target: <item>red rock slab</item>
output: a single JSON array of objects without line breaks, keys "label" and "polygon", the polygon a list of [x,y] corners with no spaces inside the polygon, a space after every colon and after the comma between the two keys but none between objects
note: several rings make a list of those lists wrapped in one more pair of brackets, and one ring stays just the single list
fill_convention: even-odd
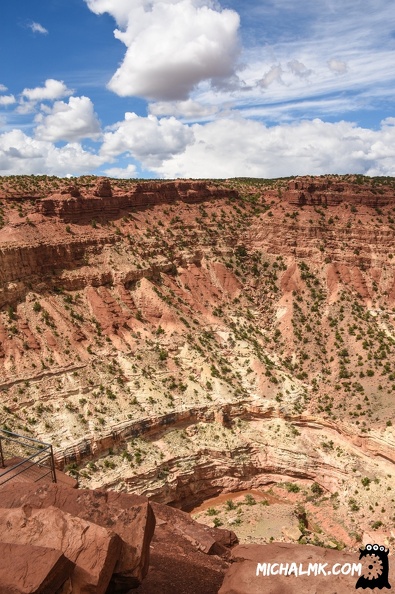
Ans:
[{"label": "red rock slab", "polygon": [[[297,545],[285,543],[274,543],[269,545],[239,545],[233,549],[232,556],[236,561],[228,570],[218,594],[282,594],[343,594],[354,591],[359,576],[358,573],[345,575],[333,575],[332,570],[334,564],[340,564],[340,568],[348,564],[359,564],[359,553],[347,552],[327,549],[310,545]],[[328,575],[298,575],[276,575],[264,576],[261,571],[256,576],[258,563],[282,564],[290,563],[302,564],[302,570],[307,571],[309,563],[327,563],[325,570]],[[394,581],[390,576],[390,584]],[[336,567],[336,571],[342,570]]]},{"label": "red rock slab", "polygon": [[54,506],[70,514],[109,529],[118,534],[122,540],[122,547],[111,581],[113,592],[127,592],[138,585],[147,573],[149,564],[150,543],[155,529],[155,519],[151,506],[145,497],[101,490],[94,490],[72,489],[53,484],[48,484],[38,488],[34,485],[30,485],[21,494],[21,489],[14,485],[4,486],[0,493],[0,508],[13,508],[28,504],[34,508],[46,508],[50,506]]},{"label": "red rock slab", "polygon": [[156,517],[157,523],[151,545],[150,566],[147,576],[139,587],[135,590],[136,594],[217,594],[219,588],[222,583],[225,572],[229,565],[228,559],[230,552],[228,547],[238,540],[232,531],[211,528],[197,523],[185,512],[162,504],[151,502]]},{"label": "red rock slab", "polygon": [[[54,504],[69,512],[94,522],[99,525],[110,528],[119,535],[122,540],[121,554],[115,567],[111,582],[111,593],[125,593],[139,585],[147,573],[149,565],[150,544],[155,528],[155,517],[150,504],[147,498],[136,495],[100,490],[82,490],[72,491],[67,493],[58,491]],[[57,490],[53,486],[49,486],[48,491],[49,496]]]},{"label": "red rock slab", "polygon": [[163,526],[165,522],[168,529],[175,533],[181,535],[186,539],[198,550],[206,554],[215,555],[226,556],[227,549],[238,543],[238,539],[234,532],[224,529],[211,528],[194,521],[189,514],[166,505],[151,502],[155,515],[158,521]]},{"label": "red rock slab", "polygon": [[65,557],[61,552],[56,550],[29,544],[21,545],[0,542],[0,594],[54,594],[69,578],[75,566],[73,562]]},{"label": "red rock slab", "polygon": [[151,552],[151,559],[150,568],[147,576],[138,588],[129,593],[134,594],[217,594],[228,565],[222,558],[193,551],[191,546],[186,541],[186,546],[180,548],[171,541],[166,542],[154,542],[154,547]]},{"label": "red rock slab", "polygon": [[73,594],[105,594],[121,549],[121,541],[118,535],[106,529],[71,515],[53,506],[40,510],[26,505],[20,508],[12,509],[0,509],[0,538],[3,543],[30,545],[46,547],[62,552],[66,558],[76,564],[71,577]]}]

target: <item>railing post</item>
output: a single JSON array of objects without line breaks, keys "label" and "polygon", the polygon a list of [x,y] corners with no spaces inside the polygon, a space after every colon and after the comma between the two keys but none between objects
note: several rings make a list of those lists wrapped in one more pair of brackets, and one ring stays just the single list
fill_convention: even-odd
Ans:
[{"label": "railing post", "polygon": [[53,483],[57,483],[56,472],[55,468],[55,464],[53,450],[52,444],[50,447],[50,455],[51,467],[52,481]]},{"label": "railing post", "polygon": [[5,468],[4,461],[2,445],[2,440],[0,436],[0,466],[1,468]]}]

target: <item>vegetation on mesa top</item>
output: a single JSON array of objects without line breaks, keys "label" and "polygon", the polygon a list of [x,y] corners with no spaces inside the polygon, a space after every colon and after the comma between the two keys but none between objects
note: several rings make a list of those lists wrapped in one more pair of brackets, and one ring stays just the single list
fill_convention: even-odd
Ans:
[{"label": "vegetation on mesa top", "polygon": [[[348,174],[342,175],[332,174],[317,176],[294,176],[275,178],[254,178],[246,177],[197,179],[193,178],[184,179],[130,178],[126,179],[106,178],[116,187],[132,186],[136,184],[147,183],[161,183],[189,181],[198,182],[209,182],[214,184],[235,185],[244,184],[260,188],[271,187],[279,185],[283,186],[292,180],[298,179],[305,180],[324,179],[342,181],[353,184],[370,186],[385,185],[395,188],[395,178],[388,176],[379,176],[371,177],[358,174]],[[100,176],[86,175],[78,177],[62,178],[56,176],[40,175],[11,175],[9,176],[0,176],[0,191],[6,192],[40,194],[47,192],[53,192],[66,186],[73,185],[88,188],[94,186]]]}]

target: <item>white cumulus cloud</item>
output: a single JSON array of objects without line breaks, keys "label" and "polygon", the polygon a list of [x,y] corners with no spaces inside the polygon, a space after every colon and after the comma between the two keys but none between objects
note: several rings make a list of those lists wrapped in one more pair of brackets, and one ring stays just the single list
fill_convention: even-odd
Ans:
[{"label": "white cumulus cloud", "polygon": [[0,106],[5,106],[14,104],[16,101],[14,95],[3,95],[5,96],[0,96]]},{"label": "white cumulus cloud", "polygon": [[166,178],[185,177],[195,177],[200,178],[246,176],[270,178],[293,175],[336,173],[343,174],[351,172],[362,173],[369,175],[395,175],[395,123],[390,119],[384,121],[380,130],[375,131],[360,127],[350,122],[326,123],[319,119],[269,127],[261,122],[240,118],[223,119],[202,125],[196,124],[192,126],[194,138],[183,151],[163,160],[161,166],[152,168],[158,175]]},{"label": "white cumulus cloud", "polygon": [[76,175],[87,174],[104,163],[104,159],[83,149],[79,143],[70,143],[60,148],[56,147],[53,143],[35,139],[27,135],[20,130],[15,129],[0,135],[0,175],[25,174],[43,174],[65,176],[69,174]]},{"label": "white cumulus cloud", "polygon": [[26,98],[29,102],[36,102],[46,100],[55,100],[72,94],[73,91],[67,88],[63,81],[61,81],[54,79],[47,79],[45,82],[44,87],[37,87],[32,89],[26,88],[22,91],[22,96]]},{"label": "white cumulus cloud", "polygon": [[137,176],[137,170],[135,165],[130,164],[124,168],[120,167],[114,167],[105,169],[104,173],[108,176],[113,178],[126,179],[133,178]]},{"label": "white cumulus cloud", "polygon": [[145,167],[149,168],[158,166],[164,161],[184,151],[187,145],[193,141],[193,131],[173,117],[159,119],[155,116],[141,117],[133,113],[125,113],[125,120],[113,126],[111,130],[104,135],[104,140],[101,150],[101,154],[110,158],[126,153],[141,161]]},{"label": "white cumulus cloud", "polygon": [[141,96],[149,99],[162,100],[185,100],[194,87],[201,81],[213,79],[225,79],[233,76],[239,51],[239,42],[238,38],[239,18],[237,13],[229,9],[221,10],[216,2],[197,0],[85,0],[91,10],[97,14],[109,13],[114,17],[119,27],[114,32],[115,37],[125,44],[127,48],[124,60],[109,82],[108,87],[120,96]]},{"label": "white cumulus cloud", "polygon": [[36,138],[53,142],[64,140],[72,142],[80,140],[83,138],[97,138],[100,134],[100,124],[94,111],[94,107],[91,101],[88,97],[83,96],[81,97],[70,97],[68,103],[61,101],[56,101],[51,109],[43,107],[45,115],[41,113],[36,116],[35,120],[38,124],[35,131]]}]

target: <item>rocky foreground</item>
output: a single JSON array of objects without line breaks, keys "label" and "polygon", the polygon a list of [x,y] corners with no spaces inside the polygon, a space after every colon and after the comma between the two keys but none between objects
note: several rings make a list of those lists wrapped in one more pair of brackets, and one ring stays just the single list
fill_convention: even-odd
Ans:
[{"label": "rocky foreground", "polygon": [[[235,535],[227,531],[202,526],[193,522],[188,514],[159,505],[151,506],[145,497],[102,491],[77,490],[52,484],[39,487],[33,483],[27,486],[17,483],[3,488],[0,492],[0,516],[2,563],[0,567],[0,591],[5,594],[9,592],[63,594],[67,592],[101,594],[106,592],[125,593],[139,586],[147,574],[150,563],[150,548],[152,577],[148,579],[148,591],[163,591],[163,578],[167,582],[166,591],[171,591],[171,584],[180,584],[174,591],[182,592],[185,580],[198,580],[204,591],[216,592],[220,586],[228,555],[227,548],[237,541]],[[162,566],[156,569],[163,573],[161,584],[155,585],[156,558]],[[187,576],[180,568],[184,563],[188,568]],[[177,565],[176,574],[172,576],[171,572]],[[18,566],[11,561],[17,557]]]},{"label": "rocky foreground", "polygon": [[[361,572],[367,572],[366,563],[359,569],[352,567],[359,562],[358,554],[327,550],[313,546],[282,544],[237,546],[237,538],[233,532],[201,525],[193,521],[188,514],[161,504],[151,503],[144,497],[101,490],[81,490],[50,484],[39,487],[34,484],[15,483],[0,490],[0,591],[5,594],[126,594],[131,591],[147,594],[217,594],[257,594],[261,592],[295,594],[299,592],[341,593],[352,590]],[[294,564],[294,573],[290,575],[266,575],[266,567],[270,563],[275,574],[276,564]],[[322,565],[325,573],[312,569],[308,575],[309,563]],[[329,575],[333,567],[338,575]],[[393,580],[393,570],[388,579]]]},{"label": "rocky foreground", "polygon": [[[77,478],[81,487],[149,497],[151,507],[164,503],[190,512],[211,497],[213,511],[193,512],[199,522],[236,532],[242,547],[246,544],[332,547],[334,554],[356,554],[359,547],[374,540],[391,549],[394,543],[395,381],[395,181],[390,178],[365,178],[361,176],[331,176],[273,180],[232,180],[148,182],[87,178],[70,179],[14,176],[0,179],[0,419],[3,427],[53,443],[57,466]],[[235,510],[217,498],[238,492],[257,492],[266,504],[250,508],[238,502]],[[151,550],[154,570],[138,588],[148,588],[153,575],[162,576],[161,554]],[[219,589],[228,561],[221,558],[215,588]]]}]

